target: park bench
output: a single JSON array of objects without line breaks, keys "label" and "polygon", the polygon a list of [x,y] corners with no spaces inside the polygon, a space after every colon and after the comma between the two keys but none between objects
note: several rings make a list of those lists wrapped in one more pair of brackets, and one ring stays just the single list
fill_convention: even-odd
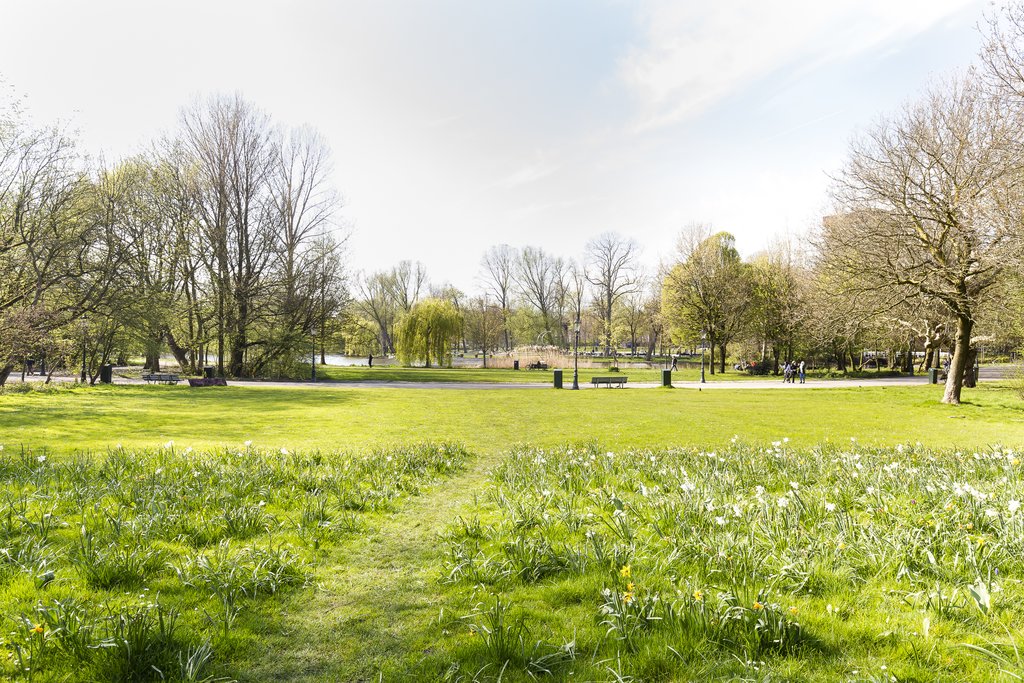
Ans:
[{"label": "park bench", "polygon": [[592,377],[592,384],[596,387],[603,384],[610,388],[612,385],[616,385],[621,388],[626,384],[628,377],[624,376],[618,377]]},{"label": "park bench", "polygon": [[180,378],[177,374],[165,373],[150,373],[148,374],[143,374],[142,379],[148,383],[176,384],[180,382]]},{"label": "park bench", "polygon": [[528,365],[528,369],[533,370],[548,370],[548,363],[537,361],[539,362],[532,363]]}]

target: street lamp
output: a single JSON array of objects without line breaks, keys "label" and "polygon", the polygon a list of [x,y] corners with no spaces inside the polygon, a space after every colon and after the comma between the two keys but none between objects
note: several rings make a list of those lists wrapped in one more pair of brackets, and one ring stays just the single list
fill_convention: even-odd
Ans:
[{"label": "street lamp", "polygon": [[87,360],[86,356],[87,352],[86,346],[87,342],[88,321],[86,316],[84,313],[80,320],[80,326],[82,334],[82,356],[80,380],[83,385],[87,379]]},{"label": "street lamp", "polygon": [[315,326],[311,331],[312,339],[311,369],[312,382],[316,383],[316,358],[317,344],[316,346],[318,330]]},{"label": "street lamp", "polygon": [[578,352],[581,324],[579,315],[574,322],[574,369],[572,389],[577,390],[579,389],[578,376]]},{"label": "street lamp", "polygon": [[706,383],[705,370],[705,359],[706,339],[707,335],[705,330],[701,330],[701,376],[700,383]]}]

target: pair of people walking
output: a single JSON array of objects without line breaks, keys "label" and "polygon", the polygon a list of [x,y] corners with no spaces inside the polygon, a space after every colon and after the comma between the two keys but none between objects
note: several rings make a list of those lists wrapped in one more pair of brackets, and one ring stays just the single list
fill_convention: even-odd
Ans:
[{"label": "pair of people walking", "polygon": [[795,383],[797,378],[799,378],[799,383],[803,384],[806,380],[806,365],[804,360],[798,361],[787,361],[784,366],[783,371],[784,379],[784,383]]}]

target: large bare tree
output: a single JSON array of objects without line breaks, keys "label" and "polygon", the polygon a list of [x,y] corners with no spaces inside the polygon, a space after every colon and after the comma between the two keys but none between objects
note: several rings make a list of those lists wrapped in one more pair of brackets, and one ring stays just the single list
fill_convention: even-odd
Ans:
[{"label": "large bare tree", "polygon": [[979,305],[1008,265],[1019,263],[1021,214],[1020,125],[1003,101],[984,89],[971,74],[930,90],[923,98],[904,107],[898,114],[880,122],[851,145],[848,161],[835,182],[834,193],[842,214],[824,222],[822,246],[828,264],[848,277],[849,286],[871,291],[881,307],[893,307],[906,299],[921,298],[942,304],[956,321],[955,348],[942,401],[959,405]]},{"label": "large bare tree", "polygon": [[596,289],[597,306],[603,328],[606,355],[611,354],[612,338],[612,318],[615,305],[623,295],[635,292],[639,289],[641,279],[637,269],[637,259],[639,247],[636,241],[614,233],[605,233],[592,240],[586,245],[587,261],[586,271],[588,280]]},{"label": "large bare tree", "polygon": [[[217,300],[217,353],[220,372],[240,377],[249,373],[244,360],[251,342],[251,325],[262,312],[257,302],[262,293],[263,279],[275,243],[268,178],[278,157],[267,115],[239,96],[213,96],[181,112],[184,142],[195,160],[201,200],[198,205],[205,238],[209,246],[208,265]],[[225,354],[230,354],[228,368],[224,366]]]},{"label": "large bare tree", "polygon": [[519,252],[516,265],[515,278],[519,294],[541,316],[543,329],[542,336],[547,336],[550,344],[554,342],[552,322],[559,294],[560,276],[563,269],[559,259],[548,254],[541,248],[526,246]]},{"label": "large bare tree", "polygon": [[494,299],[500,308],[502,320],[504,347],[507,352],[512,349],[512,343],[508,322],[513,302],[514,277],[516,265],[516,254],[514,249],[505,243],[490,248],[484,255],[482,262],[482,271],[481,278],[484,290]]}]

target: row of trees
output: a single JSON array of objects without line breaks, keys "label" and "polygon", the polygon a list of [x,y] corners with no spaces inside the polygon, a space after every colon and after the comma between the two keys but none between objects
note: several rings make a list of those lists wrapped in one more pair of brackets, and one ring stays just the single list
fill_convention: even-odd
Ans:
[{"label": "row of trees", "polygon": [[[477,291],[469,295],[450,286],[431,285],[421,264],[402,263],[389,271],[368,276],[375,281],[412,281],[404,276],[415,272],[417,287],[392,290],[406,293],[405,302],[391,301],[395,330],[387,333],[363,314],[370,303],[356,298],[341,340],[352,353],[381,353],[384,339],[396,339],[399,358],[411,362],[440,362],[454,350],[496,352],[548,342],[569,351],[578,314],[584,348],[614,353],[622,350],[651,359],[658,353],[696,351],[704,341],[711,353],[712,372],[726,372],[729,359],[777,374],[783,362],[802,358],[818,366],[835,366],[839,371],[860,370],[866,354],[880,357],[907,372],[941,365],[940,349],[948,354],[956,347],[956,321],[938,306],[914,296],[895,303],[853,286],[855,280],[840,276],[832,250],[826,248],[828,229],[804,241],[782,240],[747,259],[742,258],[732,235],[694,224],[681,233],[676,252],[649,276],[643,275],[635,261],[628,262],[629,277],[606,280],[587,273],[587,262],[544,256],[563,277],[553,279],[550,307],[545,308],[528,288],[531,281],[521,272],[543,252],[536,248],[513,249],[503,245],[489,249],[482,259]],[[440,312],[439,303],[444,302],[447,353],[409,355],[403,348],[403,338],[413,339],[404,322],[414,320],[422,328],[425,311]],[[1020,326],[1006,324],[1010,310],[987,309],[995,318],[982,328],[983,340],[993,349],[1013,349],[1021,343]],[[627,238],[605,234],[587,246],[587,254],[618,252],[631,244]],[[610,317],[606,305],[609,288],[615,292]],[[619,249],[594,249],[598,245],[619,244]]]},{"label": "row of trees", "polygon": [[331,162],[326,144],[314,130],[280,128],[264,113],[240,97],[213,97],[183,111],[178,134],[155,142],[150,151],[109,165],[89,163],[77,150],[74,141],[60,127],[32,128],[13,106],[0,118],[0,384],[20,359],[35,358],[57,368],[84,344],[92,375],[108,359],[142,352],[148,368],[159,370],[161,352],[168,348],[184,371],[195,373],[208,362],[222,375],[247,376],[287,372],[313,330],[327,330],[347,300],[343,262],[344,235],[334,223],[338,200],[328,183]]},{"label": "row of trees", "polygon": [[638,243],[615,233],[605,233],[588,242],[582,259],[565,259],[533,246],[517,248],[504,244],[491,247],[482,258],[475,292],[468,294],[450,285],[430,285],[423,265],[404,261],[391,269],[359,277],[356,297],[341,334],[347,349],[354,353],[401,351],[395,337],[403,320],[422,297],[448,301],[463,320],[454,339],[463,349],[510,350],[523,345],[567,347],[573,339],[576,319],[581,321],[585,339],[593,340],[608,355],[625,342],[635,353],[642,341],[646,344],[646,355],[650,358],[661,339],[659,280],[656,274],[645,275],[640,267]]},{"label": "row of trees", "polygon": [[780,361],[801,357],[856,369],[863,351],[899,350],[904,368],[938,364],[940,347],[953,351],[944,401],[956,404],[979,340],[1006,349],[1018,344],[1024,248],[1024,7],[1013,4],[991,19],[981,63],[883,119],[854,142],[834,184],[835,209],[809,237],[797,243],[782,243],[744,260],[732,236],[703,225],[684,229],[676,252],[654,271],[642,272],[636,241],[611,232],[592,239],[578,258],[562,258],[535,246],[496,245],[484,253],[474,293],[430,282],[421,264],[408,262],[357,278],[350,301],[344,261],[344,233],[337,225],[338,198],[328,183],[330,159],[324,139],[310,129],[284,129],[241,97],[212,97],[182,111],[178,131],[155,142],[150,151],[108,165],[89,163],[63,128],[29,126],[14,105],[0,111],[0,384],[20,360],[45,357],[50,367],[69,364],[81,345],[94,375],[101,362],[139,352],[154,371],[167,349],[187,373],[209,363],[229,376],[293,375],[311,336],[317,337],[322,359],[329,347],[353,353],[397,353],[405,362],[444,363],[453,349],[509,352],[520,346],[570,347],[578,324],[584,344],[611,354],[623,347],[651,358],[667,346],[691,350],[706,343],[719,373],[731,355],[777,371]]}]

